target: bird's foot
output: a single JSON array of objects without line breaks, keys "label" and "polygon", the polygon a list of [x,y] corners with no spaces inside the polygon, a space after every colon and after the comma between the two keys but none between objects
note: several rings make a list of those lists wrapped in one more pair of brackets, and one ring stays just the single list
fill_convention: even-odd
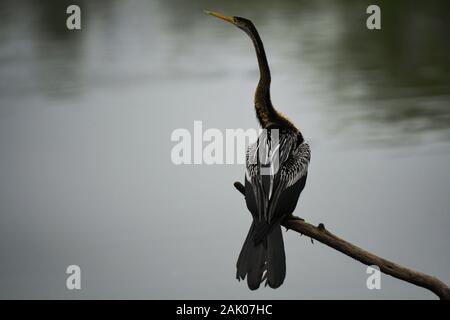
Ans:
[{"label": "bird's foot", "polygon": [[[298,220],[301,221],[305,221],[304,219],[297,216],[295,216],[291,214],[292,215],[289,215],[284,218],[284,222],[286,222],[290,220],[294,221]],[[289,230],[285,225],[286,231],[287,232]]]}]

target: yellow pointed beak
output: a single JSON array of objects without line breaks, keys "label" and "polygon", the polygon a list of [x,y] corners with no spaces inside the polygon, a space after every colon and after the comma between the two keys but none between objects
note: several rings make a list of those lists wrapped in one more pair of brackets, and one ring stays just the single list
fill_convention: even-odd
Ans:
[{"label": "yellow pointed beak", "polygon": [[205,10],[204,11],[205,13],[215,17],[221,19],[230,23],[235,24],[234,21],[233,17],[225,16],[222,15],[218,13]]}]

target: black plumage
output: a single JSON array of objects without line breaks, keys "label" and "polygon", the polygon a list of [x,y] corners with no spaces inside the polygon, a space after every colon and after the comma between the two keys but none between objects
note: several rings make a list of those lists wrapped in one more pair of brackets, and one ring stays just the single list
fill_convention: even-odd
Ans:
[{"label": "black plumage", "polygon": [[282,221],[291,215],[295,209],[300,195],[305,186],[310,158],[310,150],[301,133],[287,118],[276,111],[272,104],[270,96],[270,87],[271,77],[266,55],[262,41],[254,25],[250,20],[239,17],[229,17],[211,12],[207,13],[233,24],[245,32],[251,39],[255,48],[260,72],[260,78],[256,89],[254,103],[257,118],[263,130],[257,141],[248,147],[246,157],[245,192],[246,205],[254,218],[237,261],[237,279],[242,280],[247,277],[247,282],[250,289],[256,290],[264,280],[271,288],[277,288],[283,283],[286,273],[286,267],[284,246],[281,228]]}]

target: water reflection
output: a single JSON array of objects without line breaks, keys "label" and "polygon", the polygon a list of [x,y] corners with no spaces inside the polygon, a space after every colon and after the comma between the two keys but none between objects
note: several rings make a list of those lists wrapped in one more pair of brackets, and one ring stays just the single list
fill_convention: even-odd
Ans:
[{"label": "water reflection", "polygon": [[[355,120],[364,120],[369,125],[373,122],[386,128],[397,128],[410,135],[426,131],[448,129],[450,122],[450,80],[448,76],[450,69],[450,46],[446,38],[450,29],[444,13],[450,8],[447,2],[435,2],[431,5],[401,1],[391,2],[382,2],[383,12],[382,18],[383,32],[370,32],[357,26],[362,23],[361,19],[352,19],[357,11],[361,11],[368,4],[363,2],[349,6],[342,6],[341,11],[344,28],[337,44],[337,48],[330,53],[335,55],[334,74],[334,84],[339,95],[345,97],[348,102],[356,101],[360,108],[364,108],[363,114]],[[355,86],[364,87],[363,94],[352,91]],[[448,135],[443,137],[448,140]]]},{"label": "water reflection", "polygon": [[[152,78],[156,81],[169,81],[183,77],[219,77],[227,74],[226,69],[219,73],[201,67],[201,58],[197,61],[195,55],[209,52],[211,30],[227,44],[240,38],[234,30],[211,23],[200,14],[203,7],[216,8],[229,13],[252,17],[264,32],[263,37],[271,48],[268,55],[279,56],[283,61],[272,61],[274,74],[290,71],[292,86],[304,75],[305,66],[311,71],[309,79],[305,79],[323,112],[339,113],[333,117],[335,131],[341,132],[347,128],[351,134],[372,139],[388,136],[387,144],[397,137],[397,144],[408,135],[420,135],[431,131],[444,130],[438,138],[447,141],[450,124],[450,64],[449,43],[446,38],[449,31],[446,14],[449,8],[448,1],[436,1],[424,4],[401,1],[381,1],[383,32],[369,31],[365,28],[365,9],[370,1],[341,1],[330,3],[326,1],[248,1],[242,4],[214,1],[203,1],[193,4],[183,1],[133,1],[125,4],[118,1],[77,1],[83,8],[83,32],[70,32],[65,27],[65,9],[71,1],[3,1],[1,7],[3,26],[0,35],[3,44],[0,57],[2,72],[0,89],[4,100],[37,94],[66,97],[79,95],[82,90],[94,90],[98,87],[132,81],[137,82]],[[350,131],[364,123],[366,134],[359,129]],[[129,53],[140,50],[140,55]]]}]

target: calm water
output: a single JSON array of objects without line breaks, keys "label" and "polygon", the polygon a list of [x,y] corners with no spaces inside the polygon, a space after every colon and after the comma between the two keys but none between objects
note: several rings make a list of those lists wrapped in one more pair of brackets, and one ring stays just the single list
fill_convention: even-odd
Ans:
[{"label": "calm water", "polygon": [[[365,29],[365,1],[259,1],[236,2],[200,1],[191,4],[186,1],[6,1],[0,2],[0,288],[0,298],[345,298],[435,298],[432,293],[384,275],[380,291],[367,291],[365,267],[335,251],[292,232],[284,233],[287,255],[287,280],[281,289],[250,292],[245,285],[234,280],[235,262],[251,221],[242,198],[232,187],[232,183],[243,178],[244,166],[174,166],[170,159],[172,130],[180,127],[192,130],[194,120],[202,120],[205,128],[256,128],[252,97],[259,73],[250,40],[241,31],[203,14],[202,8],[251,18],[260,30],[272,70],[274,103],[301,128],[313,151],[308,182],[296,213],[314,223],[323,222],[331,231],[375,253],[450,282],[450,199],[448,195],[450,184],[450,54],[448,12],[450,6],[445,0],[413,5],[408,1],[382,2],[382,31],[372,32]],[[70,32],[65,29],[65,8],[75,2],[82,7],[82,31]],[[65,268],[72,263],[82,268],[82,290],[74,293],[65,289]]]}]

